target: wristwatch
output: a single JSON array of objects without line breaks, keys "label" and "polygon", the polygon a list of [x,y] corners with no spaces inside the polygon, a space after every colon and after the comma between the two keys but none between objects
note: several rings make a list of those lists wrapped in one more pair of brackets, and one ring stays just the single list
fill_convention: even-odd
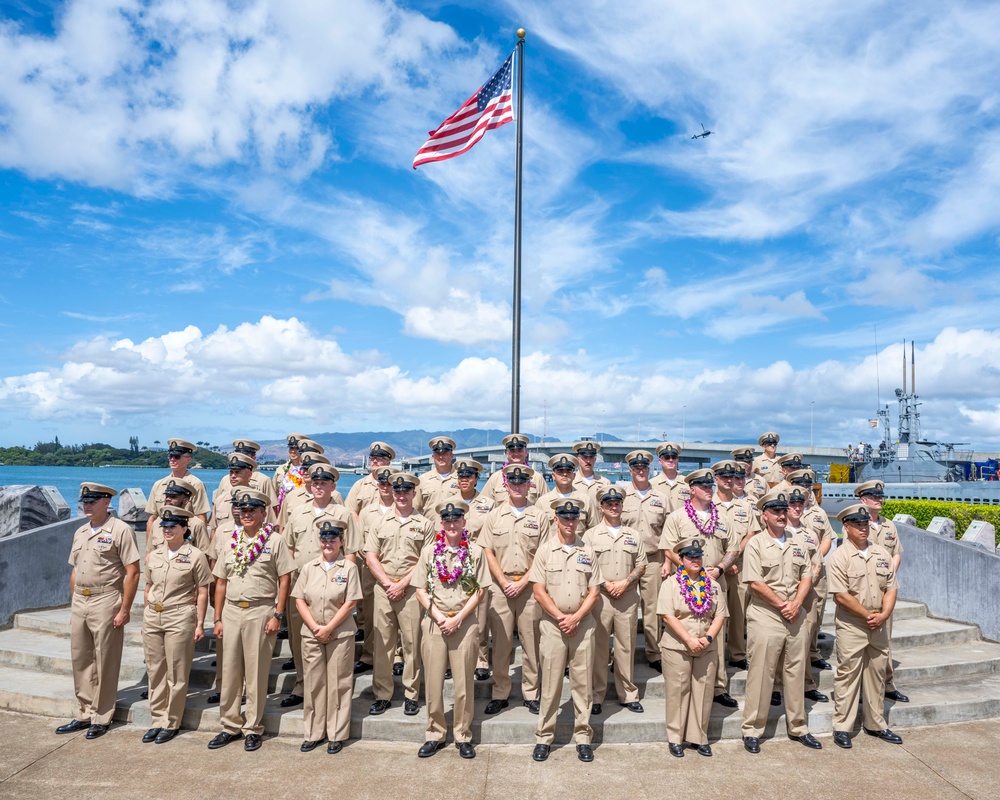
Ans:
[{"label": "wristwatch", "polygon": [[282,613],[274,612],[273,617],[279,621],[280,622],[284,622],[286,616]]},{"label": "wristwatch", "polygon": [[218,624],[222,622],[222,618],[218,618],[214,620],[213,624]]},{"label": "wristwatch", "polygon": [[706,634],[705,637],[709,644],[711,644],[713,641],[713,637],[710,635]]}]

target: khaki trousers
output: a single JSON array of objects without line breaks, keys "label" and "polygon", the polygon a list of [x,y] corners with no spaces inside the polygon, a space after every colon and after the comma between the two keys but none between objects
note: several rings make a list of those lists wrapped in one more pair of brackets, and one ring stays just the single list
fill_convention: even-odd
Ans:
[{"label": "khaki trousers", "polygon": [[744,737],[761,737],[767,722],[776,673],[781,669],[783,683],[787,734],[797,736],[808,734],[804,693],[805,674],[808,666],[806,659],[808,652],[804,615],[801,611],[795,623],[789,623],[778,616],[776,609],[773,613],[751,602],[748,611],[748,654],[749,668],[746,681],[746,695],[742,731]]},{"label": "khaki trousers", "polygon": [[614,683],[617,700],[622,704],[638,701],[638,689],[634,681],[634,660],[637,630],[639,595],[633,587],[620,598],[614,599],[602,592],[592,612],[596,624],[594,635],[593,703],[602,703],[607,693],[608,677],[608,654],[612,634],[614,641],[613,661],[614,665]]},{"label": "khaki trousers", "polygon": [[489,653],[489,640],[490,636],[489,621],[489,610],[491,602],[491,591],[485,591],[476,609],[478,632],[478,649],[476,669],[489,669],[490,664]]},{"label": "khaki trousers", "polygon": [[889,650],[887,656],[887,662],[885,682],[885,692],[896,691],[896,687],[894,681],[894,672],[892,656],[891,638],[893,623],[893,617],[891,614],[884,625],[888,639],[888,644]]},{"label": "khaki trousers", "polygon": [[[264,626],[273,617],[274,605],[270,603],[243,609],[228,601],[222,611],[224,664],[221,689],[220,718],[223,728],[227,733],[262,734],[265,703],[267,697],[270,666],[277,634],[265,635]],[[245,716],[239,712],[245,682],[247,699]]]},{"label": "khaki trousers", "polygon": [[639,591],[641,603],[643,621],[644,649],[647,661],[651,663],[661,659],[659,645],[662,621],[656,610],[660,590],[662,582],[661,569],[664,559],[663,551],[647,552],[648,564],[644,574],[639,578]]},{"label": "khaki trousers", "polygon": [[144,654],[148,675],[148,686],[151,727],[177,730],[182,724],[194,651],[194,633],[197,622],[196,606],[190,605],[157,612],[150,605],[145,608],[143,616],[142,637]]},{"label": "khaki trousers", "polygon": [[374,596],[376,581],[363,558],[359,558],[357,562],[362,593],[362,600],[356,605],[357,623],[363,632],[364,636],[360,661],[370,665],[374,664],[375,633],[374,626]]},{"label": "khaki trousers", "polygon": [[747,588],[738,578],[734,579],[730,577],[726,594],[729,613],[726,639],[729,651],[729,658],[733,661],[738,661],[746,658],[746,620]]},{"label": "khaki trousers", "polygon": [[696,745],[708,744],[707,732],[712,706],[718,655],[713,651],[722,649],[716,639],[707,650],[696,656],[685,650],[661,648],[665,686],[666,726],[666,737],[669,744],[680,744],[686,742]]},{"label": "khaki trousers", "polygon": [[[725,660],[726,644],[725,640],[726,632],[726,625],[724,624],[718,635],[713,641],[716,652],[716,668],[714,682],[714,695],[720,695],[728,691],[728,675]],[[728,602],[729,585],[734,582],[727,576],[723,576],[720,582],[720,596],[726,597]]]},{"label": "khaki trousers", "polygon": [[[303,621],[297,609],[297,605],[291,597],[291,602],[286,603],[286,618],[285,622],[288,632],[288,639],[295,670],[295,682],[291,694],[304,697],[304,672],[302,648],[303,628]],[[290,586],[294,587],[300,572],[297,570],[290,575]]]},{"label": "khaki trousers", "polygon": [[823,622],[826,602],[828,595],[826,570],[819,579],[813,585],[813,590],[817,596],[817,600],[812,617],[810,619],[811,631],[809,640],[810,642],[809,661],[821,659],[818,647],[818,635]]},{"label": "khaki trousers", "polygon": [[447,734],[444,701],[444,674],[447,669],[451,668],[454,692],[453,726],[455,743],[471,742],[475,694],[473,673],[475,668],[479,637],[476,617],[469,615],[452,635],[444,636],[438,625],[427,615],[421,621],[421,647],[423,662],[428,721],[425,741],[444,741]]},{"label": "khaki trousers", "polygon": [[320,643],[306,627],[300,625],[300,635],[303,662],[304,700],[303,721],[306,740],[320,741],[324,738],[334,741],[346,741],[350,736],[352,701],[354,684],[353,665],[355,648],[353,634],[333,639],[325,643]]},{"label": "khaki trousers", "polygon": [[94,724],[107,725],[111,723],[115,708],[124,639],[124,627],[114,629],[113,620],[121,605],[123,597],[120,591],[115,590],[86,597],[74,592],[71,604],[71,653],[75,692],[79,707],[78,719]]},{"label": "khaki trousers", "polygon": [[533,596],[532,586],[528,585],[516,598],[508,598],[497,584],[491,584],[491,600],[488,614],[490,631],[493,641],[492,661],[493,665],[493,699],[507,700],[510,696],[511,690],[510,666],[513,649],[513,634],[516,623],[522,653],[522,668],[521,695],[524,700],[537,700],[539,696],[538,675],[539,618],[541,613]]},{"label": "khaki trousers", "polygon": [[421,663],[420,654],[420,622],[422,610],[412,585],[408,586],[402,599],[391,601],[382,585],[375,585],[374,614],[375,642],[373,687],[376,700],[391,700],[394,692],[392,668],[397,648],[397,639],[401,639],[404,665],[402,680],[405,698],[414,701],[419,700]]},{"label": "khaki trousers", "polygon": [[882,730],[888,727],[884,714],[885,677],[890,657],[889,633],[885,624],[879,631],[871,632],[864,621],[838,608],[836,615],[836,647],[838,664],[834,679],[834,704],[833,731],[838,732],[851,732],[857,717],[858,695],[860,690],[863,697],[863,726],[870,730]]},{"label": "khaki trousers", "polygon": [[591,615],[582,620],[575,635],[571,637],[564,634],[553,619],[545,615],[539,622],[540,638],[541,695],[539,719],[536,731],[536,743],[551,745],[555,737],[556,721],[561,702],[561,695],[567,660],[569,664],[571,694],[574,710],[574,743],[579,744],[591,744],[593,731],[590,724],[594,653],[594,621]]}]

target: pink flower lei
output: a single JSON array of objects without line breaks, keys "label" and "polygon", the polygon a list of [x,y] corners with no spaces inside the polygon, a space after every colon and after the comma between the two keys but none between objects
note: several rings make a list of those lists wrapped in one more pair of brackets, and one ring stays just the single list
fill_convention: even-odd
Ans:
[{"label": "pink flower lei", "polygon": [[682,596],[685,600],[692,614],[699,617],[706,615],[712,608],[711,590],[713,585],[704,568],[699,571],[697,581],[692,581],[687,572],[686,568],[682,567],[675,572]]},{"label": "pink flower lei", "polygon": [[455,584],[471,566],[471,560],[469,556],[469,550],[468,531],[463,529],[461,541],[458,545],[456,563],[453,569],[448,569],[446,562],[446,552],[447,546],[444,531],[440,530],[436,535],[434,551],[434,566],[438,579],[444,584],[450,586]]},{"label": "pink flower lei", "polygon": [[263,550],[268,538],[274,529],[272,524],[266,523],[256,537],[251,540],[243,541],[244,526],[237,526],[234,530],[231,538],[230,549],[234,551],[235,557],[234,572],[240,576],[244,576],[249,568],[255,561]]},{"label": "pink flower lei", "polygon": [[684,502],[684,507],[688,517],[695,526],[699,532],[706,536],[714,536],[714,532],[718,524],[719,518],[718,508],[715,503],[710,503],[710,514],[707,525],[703,526],[693,505],[690,499]]}]

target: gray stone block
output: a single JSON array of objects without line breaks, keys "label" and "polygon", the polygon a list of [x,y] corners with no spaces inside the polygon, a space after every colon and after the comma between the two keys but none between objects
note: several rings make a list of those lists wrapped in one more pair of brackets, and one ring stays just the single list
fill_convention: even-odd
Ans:
[{"label": "gray stone block", "polygon": [[906,524],[912,526],[917,527],[916,523],[916,519],[912,515],[900,513],[893,516],[893,522]]},{"label": "gray stone block", "polygon": [[949,518],[943,517],[934,517],[927,527],[927,531],[950,539],[956,539],[956,530],[954,521]]},{"label": "gray stone block", "polygon": [[8,536],[71,518],[70,508],[55,487],[49,487],[22,485],[0,486],[0,537]]},{"label": "gray stone block", "polygon": [[974,543],[986,548],[991,552],[995,552],[996,546],[995,529],[992,524],[978,520],[973,520],[970,524],[961,538],[961,541]]},{"label": "gray stone block", "polygon": [[118,517],[127,523],[140,523],[145,525],[150,515],[146,511],[147,498],[142,490],[138,488],[128,488],[121,490],[118,499]]}]

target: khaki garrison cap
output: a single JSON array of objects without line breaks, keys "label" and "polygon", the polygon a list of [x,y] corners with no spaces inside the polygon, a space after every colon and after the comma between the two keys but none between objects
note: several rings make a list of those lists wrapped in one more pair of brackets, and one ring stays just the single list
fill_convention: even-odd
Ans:
[{"label": "khaki garrison cap", "polygon": [[788,481],[794,485],[811,486],[815,481],[816,476],[814,471],[810,469],[801,469],[791,472],[787,477]]},{"label": "khaki garrison cap", "polygon": [[717,476],[727,477],[736,475],[741,468],[737,462],[732,460],[724,460],[712,464],[710,468]]},{"label": "khaki garrison cap", "polygon": [[456,472],[460,477],[472,475],[473,473],[478,474],[483,471],[483,465],[479,462],[470,458],[464,458],[457,461],[454,466]]},{"label": "khaki garrison cap", "polygon": [[734,460],[750,463],[753,461],[755,451],[753,447],[747,446],[732,450],[730,454]]},{"label": "khaki garrison cap", "polygon": [[644,450],[634,450],[627,454],[625,458],[630,467],[635,467],[648,466],[651,462],[653,458],[652,454]]},{"label": "khaki garrison cap", "polygon": [[770,431],[761,435],[758,440],[758,444],[762,446],[766,443],[772,443],[776,444],[781,441],[779,436],[776,432]]},{"label": "khaki garrison cap", "polygon": [[683,479],[689,486],[698,485],[709,485],[714,483],[715,479],[715,473],[712,469],[704,468],[689,472]]},{"label": "khaki garrison cap", "polygon": [[394,490],[404,491],[411,490],[415,490],[419,482],[419,478],[411,473],[405,472],[394,472],[390,478],[390,482]]},{"label": "khaki garrison cap", "polygon": [[320,480],[328,480],[336,482],[340,479],[340,473],[336,468],[328,464],[316,461],[312,463],[309,469],[309,475],[313,481]]},{"label": "khaki garrison cap", "polygon": [[582,509],[584,508],[584,502],[575,498],[556,498],[551,501],[550,506],[557,517],[570,518],[578,518]]},{"label": "khaki garrison cap", "polygon": [[435,507],[435,511],[441,520],[450,519],[458,519],[465,516],[469,509],[469,505],[459,497],[453,497],[440,502]]},{"label": "khaki garrison cap", "polygon": [[656,455],[659,457],[674,455],[679,456],[683,450],[677,442],[669,442],[664,442],[657,446],[656,451]]},{"label": "khaki garrison cap", "polygon": [[842,509],[836,516],[839,522],[865,523],[870,521],[870,513],[865,505],[859,503],[853,504]]},{"label": "khaki garrison cap", "polygon": [[451,438],[444,436],[436,436],[429,441],[428,446],[432,451],[439,452],[450,452],[454,450],[456,446],[456,442]]},{"label": "khaki garrison cap", "polygon": [[757,506],[758,510],[779,509],[787,509],[788,505],[789,494],[786,490],[780,489],[773,489],[757,500]]},{"label": "khaki garrison cap", "polygon": [[301,459],[302,465],[307,469],[316,464],[330,464],[329,459],[322,455],[309,451],[302,454]]},{"label": "khaki garrison cap", "polygon": [[564,453],[560,453],[549,458],[548,463],[549,468],[553,470],[562,469],[569,469],[574,471],[578,468],[579,464],[578,458],[572,455]]},{"label": "khaki garrison cap", "polygon": [[679,556],[684,557],[693,558],[702,557],[704,553],[702,548],[703,544],[702,540],[696,537],[691,537],[681,541],[678,545],[675,551]]},{"label": "khaki garrison cap", "polygon": [[371,442],[370,448],[369,457],[386,457],[393,460],[396,456],[395,450],[389,445],[383,442]]},{"label": "khaki garrison cap", "polygon": [[96,500],[106,498],[110,498],[117,495],[118,491],[110,487],[92,482],[89,482],[80,484],[80,494],[79,501]]},{"label": "khaki garrison cap", "polygon": [[185,440],[177,438],[170,438],[168,441],[168,454],[172,453],[176,454],[193,453],[197,449],[195,445]]},{"label": "khaki garrison cap", "polygon": [[525,465],[517,464],[508,464],[502,470],[508,482],[530,482],[535,473],[533,469]]},{"label": "khaki garrison cap", "polygon": [[260,444],[248,439],[237,439],[233,441],[233,446],[236,452],[244,453],[253,456],[260,450]]},{"label": "khaki garrison cap", "polygon": [[514,449],[522,447],[527,448],[529,445],[529,441],[526,435],[514,433],[504,437],[502,442],[506,449]]},{"label": "khaki garrison cap", "polygon": [[782,468],[787,469],[799,470],[805,467],[802,462],[802,453],[789,453],[778,459],[778,463]]},{"label": "khaki garrison cap", "polygon": [[854,490],[854,494],[859,497],[868,496],[881,498],[884,497],[884,482],[877,480],[873,480],[857,485]]},{"label": "khaki garrison cap", "polygon": [[163,490],[165,495],[177,495],[186,494],[190,496],[194,496],[194,487],[188,481],[183,478],[175,478],[171,477]]},{"label": "khaki garrison cap", "polygon": [[600,503],[617,501],[622,502],[625,498],[624,492],[615,485],[610,485],[599,492],[598,497]]},{"label": "khaki garrison cap", "polygon": [[344,531],[344,527],[336,522],[329,520],[323,520],[318,527],[318,535],[320,539],[342,538]]},{"label": "khaki garrison cap", "polygon": [[252,457],[240,452],[234,452],[229,455],[228,460],[228,467],[230,470],[235,469],[254,469],[256,466],[256,462]]},{"label": "khaki garrison cap", "polygon": [[577,455],[589,456],[596,456],[598,452],[601,448],[601,444],[597,442],[587,440],[575,443],[572,448]]},{"label": "khaki garrison cap", "polygon": [[303,437],[298,440],[298,447],[300,454],[310,453],[321,454],[325,452],[324,447],[311,439]]},{"label": "khaki garrison cap", "polygon": [[160,526],[182,525],[188,526],[190,518],[194,516],[192,512],[186,509],[167,506],[162,509],[159,516],[160,520]]},{"label": "khaki garrison cap", "polygon": [[289,448],[297,448],[301,440],[309,438],[304,435],[296,433],[289,433],[286,438],[287,444]]},{"label": "khaki garrison cap", "polygon": [[239,487],[237,491],[234,491],[234,501],[237,507],[241,509],[262,507],[260,508],[269,508],[271,504],[270,498],[262,492],[246,487]]}]

